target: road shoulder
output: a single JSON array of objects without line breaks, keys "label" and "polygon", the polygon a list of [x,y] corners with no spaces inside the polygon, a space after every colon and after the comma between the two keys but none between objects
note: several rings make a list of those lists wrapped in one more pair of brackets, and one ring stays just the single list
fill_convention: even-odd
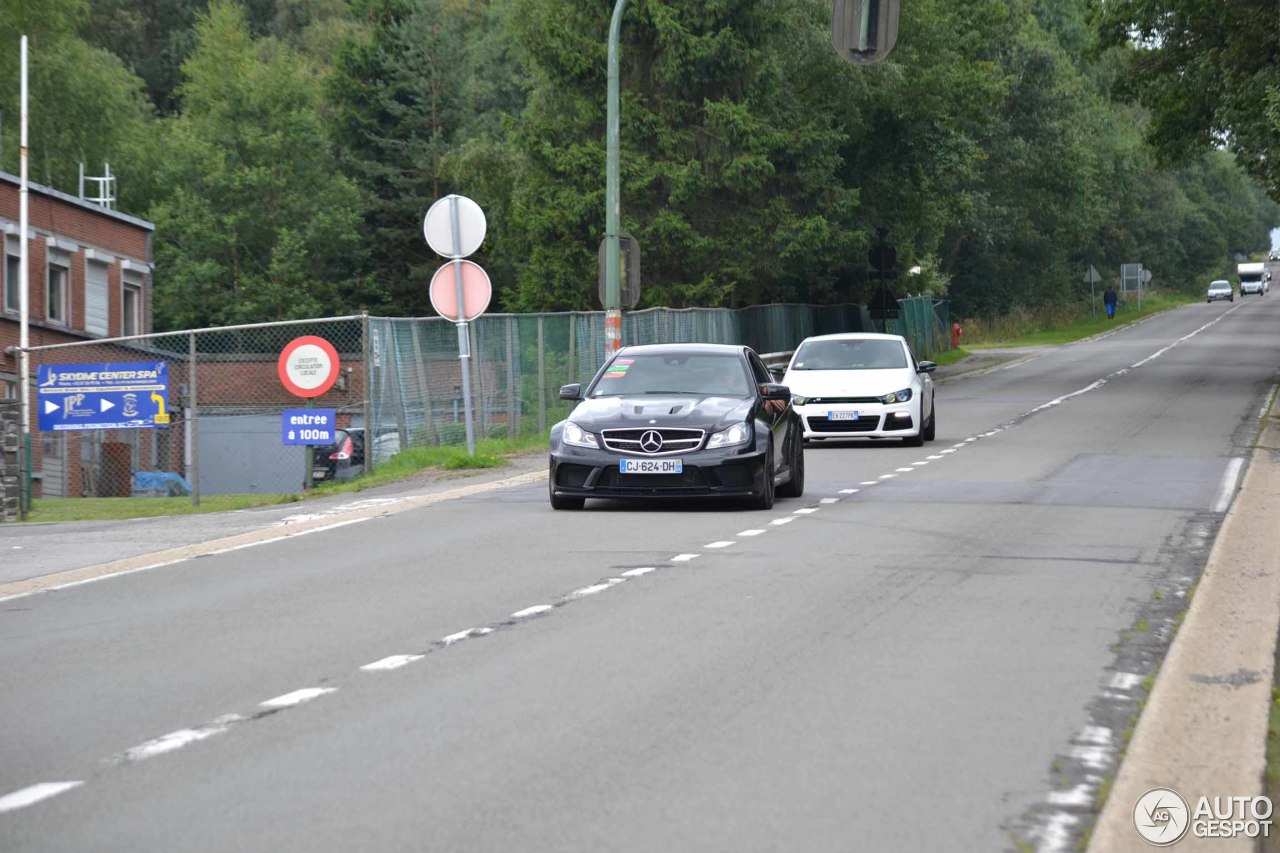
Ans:
[{"label": "road shoulder", "polygon": [[[1280,434],[1280,406],[1272,405],[1239,492],[1225,519],[1183,623],[1160,670],[1093,833],[1088,850],[1103,853],[1150,850],[1132,823],[1134,806],[1143,793],[1160,786],[1180,793],[1193,809],[1198,798],[1263,795],[1267,726],[1280,617]],[[1178,845],[1178,850],[1253,851],[1256,842],[1246,837],[1201,839],[1188,834]]]}]

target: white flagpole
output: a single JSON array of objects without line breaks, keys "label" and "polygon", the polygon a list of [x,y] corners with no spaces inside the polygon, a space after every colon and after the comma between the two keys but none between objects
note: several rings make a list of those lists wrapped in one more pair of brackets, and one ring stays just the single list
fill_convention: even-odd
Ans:
[{"label": "white flagpole", "polygon": [[23,445],[20,449],[20,469],[22,473],[20,487],[20,517],[25,519],[31,504],[31,438],[29,336],[29,246],[28,131],[28,38],[24,34],[21,38],[20,57],[21,112],[20,117],[20,174],[19,295],[20,329],[19,349],[20,371],[20,404]]}]

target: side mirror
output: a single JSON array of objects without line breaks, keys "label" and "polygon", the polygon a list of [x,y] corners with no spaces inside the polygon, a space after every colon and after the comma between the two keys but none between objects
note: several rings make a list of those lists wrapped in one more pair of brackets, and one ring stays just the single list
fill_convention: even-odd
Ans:
[{"label": "side mirror", "polygon": [[773,400],[788,401],[792,398],[790,390],[787,386],[773,383],[769,383],[759,386],[764,400]]},{"label": "side mirror", "polygon": [[933,373],[937,366],[936,363],[931,361],[919,361],[917,367],[917,373]]},{"label": "side mirror", "polygon": [[565,400],[577,401],[581,399],[581,387],[580,383],[566,384],[560,388],[559,395],[560,399]]}]

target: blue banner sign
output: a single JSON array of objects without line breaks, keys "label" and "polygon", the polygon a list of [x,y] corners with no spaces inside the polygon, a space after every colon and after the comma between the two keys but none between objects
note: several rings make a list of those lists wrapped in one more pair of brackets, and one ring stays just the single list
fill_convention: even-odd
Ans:
[{"label": "blue banner sign", "polygon": [[282,440],[284,445],[321,445],[333,443],[335,439],[336,421],[336,411],[332,409],[294,409],[284,410],[282,420]]},{"label": "blue banner sign", "polygon": [[167,402],[168,362],[109,363],[39,365],[37,376],[38,430],[45,431],[157,428],[167,426],[171,420]]}]

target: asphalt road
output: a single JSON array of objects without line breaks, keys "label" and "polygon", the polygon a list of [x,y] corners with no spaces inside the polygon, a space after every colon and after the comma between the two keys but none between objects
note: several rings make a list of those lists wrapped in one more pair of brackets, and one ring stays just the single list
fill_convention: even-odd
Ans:
[{"label": "asphalt road", "polygon": [[807,449],[808,491],[765,512],[695,504],[671,508],[592,503],[582,512],[551,512],[543,481],[482,493],[61,590],[0,601],[0,848],[7,850],[734,850],[1001,850],[1048,833],[1081,785],[1107,774],[1142,680],[1158,658],[1181,598],[1199,575],[1280,367],[1280,298],[1189,306],[1094,341],[1059,348],[938,386],[938,440],[922,449],[822,442]]}]

